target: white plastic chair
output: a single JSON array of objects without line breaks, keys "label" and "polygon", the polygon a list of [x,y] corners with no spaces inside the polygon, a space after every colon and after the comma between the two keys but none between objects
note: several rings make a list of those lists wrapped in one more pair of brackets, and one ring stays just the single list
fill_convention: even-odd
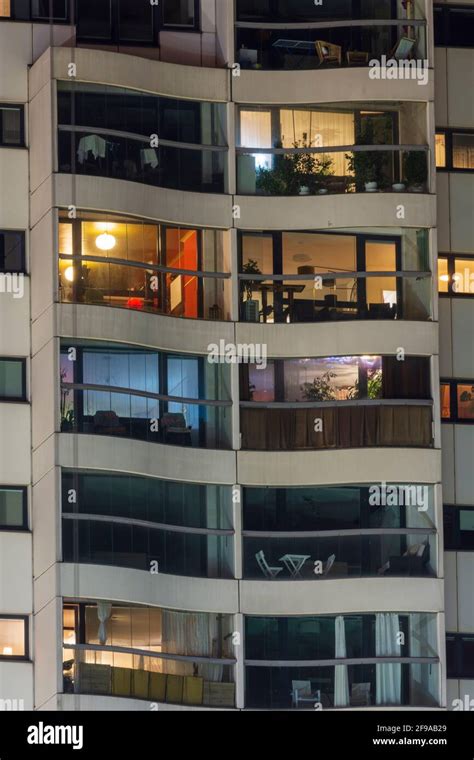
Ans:
[{"label": "white plastic chair", "polygon": [[281,567],[273,567],[269,566],[265,558],[263,550],[260,550],[255,556],[258,564],[263,573],[267,578],[273,579],[284,569]]}]

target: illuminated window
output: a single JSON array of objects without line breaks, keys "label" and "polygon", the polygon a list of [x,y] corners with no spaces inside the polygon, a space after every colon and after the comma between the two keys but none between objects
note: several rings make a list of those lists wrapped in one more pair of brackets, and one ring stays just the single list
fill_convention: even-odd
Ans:
[{"label": "illuminated window", "polygon": [[455,259],[454,265],[455,263],[453,278],[453,284],[452,288],[455,293],[468,294],[474,294],[474,259]]},{"label": "illuminated window", "polygon": [[455,133],[452,135],[453,147],[453,168],[460,169],[474,169],[474,134],[467,134]]},{"label": "illuminated window", "polygon": [[446,293],[449,291],[449,283],[448,262],[448,258],[439,258],[438,261],[438,288],[439,292]]},{"label": "illuminated window", "polygon": [[10,18],[11,16],[11,4],[10,0],[0,0],[0,17]]},{"label": "illuminated window", "polygon": [[27,657],[26,629],[26,619],[22,618],[6,617],[0,618],[0,658],[23,658]]},{"label": "illuminated window", "polygon": [[436,160],[436,168],[442,168],[446,167],[446,137],[445,133],[437,133],[436,136],[435,150]]},{"label": "illuminated window", "polygon": [[450,419],[451,415],[450,402],[450,384],[441,384],[440,392],[441,406],[441,419]]},{"label": "illuminated window", "polygon": [[457,385],[457,396],[458,418],[466,420],[474,420],[474,385],[470,384],[460,384]]}]

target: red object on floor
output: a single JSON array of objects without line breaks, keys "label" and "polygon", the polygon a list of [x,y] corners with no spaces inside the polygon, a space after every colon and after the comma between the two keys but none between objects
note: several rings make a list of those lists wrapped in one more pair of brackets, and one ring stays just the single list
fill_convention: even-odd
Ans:
[{"label": "red object on floor", "polygon": [[133,309],[142,310],[144,306],[144,300],[141,298],[136,297],[132,297],[127,300],[127,308]]}]

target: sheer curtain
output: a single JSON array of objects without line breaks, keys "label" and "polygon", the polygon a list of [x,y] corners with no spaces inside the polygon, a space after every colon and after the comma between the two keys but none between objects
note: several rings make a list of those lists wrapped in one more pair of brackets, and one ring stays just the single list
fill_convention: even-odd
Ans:
[{"label": "sheer curtain", "polygon": [[[302,148],[305,144],[310,147],[331,147],[349,145],[353,145],[355,141],[355,122],[353,113],[325,112],[308,110],[280,109],[280,125],[282,145],[286,148],[291,148],[298,142]],[[344,152],[330,154],[333,163],[334,175],[345,176],[348,172],[348,167]],[[326,154],[320,154],[321,159]]]},{"label": "sheer curtain", "polygon": [[[376,665],[376,705],[399,705],[401,701],[401,679],[402,667],[400,663],[385,663]],[[395,613],[377,613],[376,618],[376,657],[400,656],[400,646],[398,639],[400,628],[399,616]]]},{"label": "sheer curtain", "polygon": [[[349,689],[347,665],[335,665],[334,696],[334,707],[345,707],[349,705]],[[335,622],[335,658],[345,658],[347,655],[344,616],[337,616]]]},{"label": "sheer curtain", "polygon": [[[217,643],[219,632],[217,616],[197,613],[184,613],[167,610],[162,610],[162,649],[164,653],[206,657],[217,656]],[[201,664],[198,667],[198,674],[206,680],[221,681],[223,673],[223,665]],[[183,672],[182,663],[178,663],[178,674]],[[167,662],[167,672],[171,672],[170,667],[172,662]]]}]

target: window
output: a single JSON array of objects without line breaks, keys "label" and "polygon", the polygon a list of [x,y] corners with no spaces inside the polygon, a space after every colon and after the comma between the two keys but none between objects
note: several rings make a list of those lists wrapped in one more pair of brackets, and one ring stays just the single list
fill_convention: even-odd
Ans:
[{"label": "window", "polygon": [[444,254],[438,261],[438,290],[440,294],[445,294],[451,297],[470,297],[474,296],[474,256],[465,256],[459,257],[454,254]]},{"label": "window", "polygon": [[0,146],[19,147],[24,145],[23,120],[23,106],[0,104]]},{"label": "window", "polygon": [[6,659],[11,658],[20,659],[26,659],[28,655],[27,626],[27,617],[3,616],[0,619],[0,659]]},{"label": "window", "polygon": [[20,21],[48,22],[53,21],[56,23],[67,23],[69,20],[69,0],[0,0],[0,18],[7,18]]},{"label": "window", "polygon": [[149,0],[119,0],[119,36],[120,42],[130,42],[131,44],[142,43],[153,43],[154,36],[153,19],[153,6],[151,6]]},{"label": "window", "polygon": [[199,3],[195,0],[162,0],[163,4],[163,27],[174,27],[192,29],[198,28],[199,10]]},{"label": "window", "polygon": [[451,505],[444,505],[444,537],[445,549],[449,551],[474,551],[474,507],[470,507]]},{"label": "window", "polygon": [[4,230],[0,230],[0,272],[25,272],[25,234],[21,232]]},{"label": "window", "polygon": [[442,421],[458,423],[474,423],[474,382],[466,380],[451,380],[441,382],[441,417]]},{"label": "window", "polygon": [[435,46],[462,47],[472,47],[474,38],[474,8],[463,6],[447,6],[434,5],[434,19],[435,41]]},{"label": "window", "polygon": [[0,486],[0,530],[11,529],[27,529],[27,491],[25,487],[18,488],[6,486]]},{"label": "window", "polygon": [[445,133],[436,133],[435,140],[436,168],[446,168],[446,137]]},{"label": "window", "polygon": [[0,401],[5,400],[22,401],[26,400],[26,360],[22,359],[14,359],[0,358]]},{"label": "window", "polygon": [[436,158],[436,166],[438,170],[454,171],[459,172],[474,170],[474,131],[449,129],[439,129],[436,134],[435,154]]},{"label": "window", "polygon": [[447,678],[467,679],[474,678],[474,635],[461,633],[447,633],[446,639],[447,657]]},{"label": "window", "polygon": [[95,0],[77,0],[76,12],[77,16],[77,38],[79,42],[81,39],[94,40],[110,40],[112,36],[112,0],[104,0],[99,3]]}]

